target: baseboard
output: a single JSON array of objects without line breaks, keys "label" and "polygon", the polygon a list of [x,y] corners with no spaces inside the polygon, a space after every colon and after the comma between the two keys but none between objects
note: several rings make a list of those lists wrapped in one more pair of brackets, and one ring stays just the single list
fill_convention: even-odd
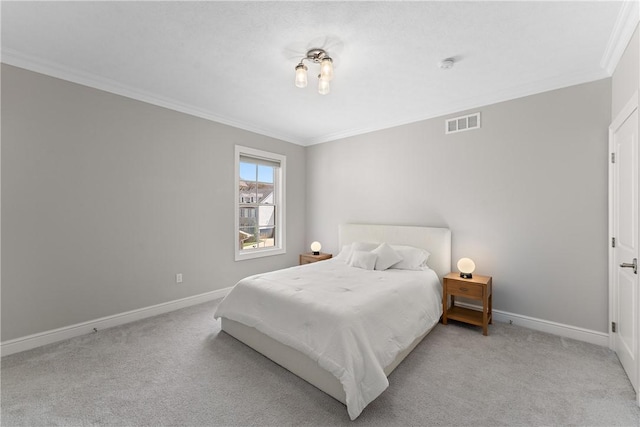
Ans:
[{"label": "baseboard", "polygon": [[[609,346],[609,334],[545,320],[493,309],[492,312],[493,320],[502,323],[508,323],[547,333],[607,347]],[[481,306],[456,301],[456,305],[478,310],[482,310]]]},{"label": "baseboard", "polygon": [[107,328],[116,326],[150,317],[224,297],[231,288],[225,288],[218,290],[142,308],[60,328],[10,340],[0,343],[0,355],[5,356],[89,333]]},{"label": "baseboard", "polygon": [[[11,340],[0,343],[0,355],[5,356],[82,335],[94,332],[94,328],[98,330],[116,326],[150,317],[221,298],[225,296],[231,288],[225,288],[160,304],[101,318]],[[609,343],[609,334],[577,327],[493,309],[493,319],[498,322],[511,323],[531,329],[598,345],[608,347]],[[477,310],[481,310],[480,306],[464,303],[458,301],[457,305]]]}]

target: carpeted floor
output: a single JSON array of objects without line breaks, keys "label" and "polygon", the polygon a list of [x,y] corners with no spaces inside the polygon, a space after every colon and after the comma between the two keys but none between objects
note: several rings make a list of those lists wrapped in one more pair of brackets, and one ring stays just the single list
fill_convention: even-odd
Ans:
[{"label": "carpeted floor", "polygon": [[500,323],[492,324],[489,337],[483,337],[479,328],[453,323],[447,326],[438,325],[390,377],[390,387],[364,410],[356,421],[351,422],[342,404],[220,331],[219,323],[213,319],[215,301],[2,358],[1,367],[1,421],[3,426],[109,426],[362,425],[539,426],[574,425],[587,426],[640,426],[640,410],[635,403],[635,394],[615,355],[608,349]]}]

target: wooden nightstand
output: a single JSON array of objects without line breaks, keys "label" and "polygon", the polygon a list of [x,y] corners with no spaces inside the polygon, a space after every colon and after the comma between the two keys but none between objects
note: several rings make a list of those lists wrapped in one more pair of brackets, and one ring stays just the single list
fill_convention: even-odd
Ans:
[{"label": "wooden nightstand", "polygon": [[[492,324],[492,276],[485,276],[475,275],[470,279],[465,279],[460,277],[459,273],[450,273],[443,278],[443,310],[442,323],[446,326],[448,319],[452,319],[483,327],[483,335],[488,335],[488,324]],[[462,307],[455,306],[455,297],[458,296],[482,301],[483,311],[474,310]],[[451,305],[447,304],[451,298]]]},{"label": "wooden nightstand", "polygon": [[320,253],[319,255],[315,255],[311,253],[303,253],[305,254],[300,254],[299,259],[299,264],[302,265],[316,262],[329,259],[332,258],[332,254],[324,253]]}]

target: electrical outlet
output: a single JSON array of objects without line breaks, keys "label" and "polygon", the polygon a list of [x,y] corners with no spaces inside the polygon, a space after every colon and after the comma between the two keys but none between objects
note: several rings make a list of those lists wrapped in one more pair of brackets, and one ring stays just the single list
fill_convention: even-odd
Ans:
[{"label": "electrical outlet", "polygon": [[182,283],[183,281],[183,277],[182,273],[178,273],[177,275],[176,273],[176,283]]}]

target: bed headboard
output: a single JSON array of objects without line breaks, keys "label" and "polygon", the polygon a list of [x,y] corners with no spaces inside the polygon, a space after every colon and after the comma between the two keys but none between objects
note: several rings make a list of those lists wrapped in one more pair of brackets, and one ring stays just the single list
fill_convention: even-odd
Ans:
[{"label": "bed headboard", "polygon": [[436,272],[441,279],[451,271],[451,231],[446,228],[407,226],[360,224],[340,224],[339,229],[339,239],[340,249],[344,245],[357,241],[401,245],[407,245],[425,249],[431,253],[427,263],[430,268]]}]

